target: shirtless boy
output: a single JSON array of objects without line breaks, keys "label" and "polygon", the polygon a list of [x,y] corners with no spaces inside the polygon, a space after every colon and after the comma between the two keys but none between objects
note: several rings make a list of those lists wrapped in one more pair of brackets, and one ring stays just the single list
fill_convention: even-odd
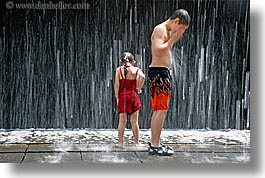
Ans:
[{"label": "shirtless boy", "polygon": [[190,17],[187,11],[183,9],[179,9],[174,12],[170,18],[155,27],[152,34],[151,38],[152,60],[150,65],[148,69],[148,78],[153,112],[151,120],[151,140],[149,143],[149,153],[152,154],[163,155],[167,156],[173,154],[173,150],[171,148],[160,143],[160,137],[164,122],[166,116],[171,95],[171,80],[170,69],[172,65],[172,57],[171,50],[175,42],[179,41],[183,35],[185,31],[189,26],[190,22]]}]

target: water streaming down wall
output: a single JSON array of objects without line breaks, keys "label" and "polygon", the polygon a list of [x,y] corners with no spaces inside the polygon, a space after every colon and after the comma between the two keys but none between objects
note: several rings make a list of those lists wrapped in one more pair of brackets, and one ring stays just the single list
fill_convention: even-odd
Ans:
[{"label": "water streaming down wall", "polygon": [[[88,1],[74,1],[79,3],[86,2],[90,7],[86,9],[26,9],[1,9],[0,41],[0,128],[12,129],[17,128],[117,128],[118,120],[117,107],[113,89],[115,69],[118,67],[120,54],[124,51],[131,51],[135,55],[138,65],[147,74],[148,66],[151,62],[150,37],[154,27],[169,17],[176,8],[186,8],[191,16],[192,23],[182,39],[174,45],[172,52],[174,60],[172,68],[173,86],[173,93],[170,103],[170,107],[165,121],[164,128],[172,128],[197,129],[201,128],[220,129],[228,128],[237,129],[250,129],[250,73],[249,37],[250,1],[219,0],[215,1],[193,0],[174,0],[170,1],[158,0],[153,1],[149,0],[104,0]],[[139,122],[140,128],[150,128],[151,110],[148,86],[146,81],[141,98],[144,107],[140,110]],[[66,3],[72,1],[62,1]]]}]

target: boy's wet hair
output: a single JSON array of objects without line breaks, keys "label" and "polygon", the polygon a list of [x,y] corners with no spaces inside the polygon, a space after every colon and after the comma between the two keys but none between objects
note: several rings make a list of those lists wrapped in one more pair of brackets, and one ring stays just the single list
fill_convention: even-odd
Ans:
[{"label": "boy's wet hair", "polygon": [[184,9],[179,9],[175,10],[173,14],[170,16],[170,20],[175,20],[173,19],[179,18],[179,24],[188,25],[190,24],[190,16],[188,12]]}]

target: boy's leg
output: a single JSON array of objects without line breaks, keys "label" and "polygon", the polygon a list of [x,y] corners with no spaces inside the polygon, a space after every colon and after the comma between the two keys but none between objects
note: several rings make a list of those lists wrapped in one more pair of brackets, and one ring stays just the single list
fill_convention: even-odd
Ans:
[{"label": "boy's leg", "polygon": [[151,119],[151,145],[155,147],[161,146],[160,145],[160,138],[164,122],[167,112],[167,110],[156,110],[158,111],[154,111]]}]

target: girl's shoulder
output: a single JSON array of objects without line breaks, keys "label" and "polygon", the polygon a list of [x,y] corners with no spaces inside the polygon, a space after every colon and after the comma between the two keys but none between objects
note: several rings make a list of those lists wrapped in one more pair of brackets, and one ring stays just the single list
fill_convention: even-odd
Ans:
[{"label": "girl's shoulder", "polygon": [[123,69],[123,66],[120,66],[116,68],[116,71],[121,71],[119,70]]}]

